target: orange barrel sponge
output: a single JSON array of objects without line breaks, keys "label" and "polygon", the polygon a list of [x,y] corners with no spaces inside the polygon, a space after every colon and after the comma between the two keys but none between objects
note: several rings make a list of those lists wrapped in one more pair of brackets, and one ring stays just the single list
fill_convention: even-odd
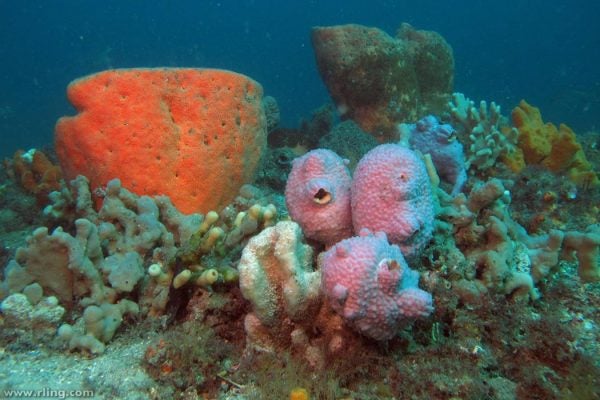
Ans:
[{"label": "orange barrel sponge", "polygon": [[105,71],[75,80],[67,87],[68,98],[79,113],[72,117],[63,117],[58,120],[55,131],[56,150],[65,178],[70,180],[81,174],[89,179],[92,190],[103,186],[112,179],[119,178],[124,187],[140,195],[168,195],[179,210],[186,213],[220,210],[234,199],[242,185],[252,180],[266,144],[266,120],[262,106],[262,86],[244,75],[224,70],[204,69],[159,68],[155,69],[122,69]]}]

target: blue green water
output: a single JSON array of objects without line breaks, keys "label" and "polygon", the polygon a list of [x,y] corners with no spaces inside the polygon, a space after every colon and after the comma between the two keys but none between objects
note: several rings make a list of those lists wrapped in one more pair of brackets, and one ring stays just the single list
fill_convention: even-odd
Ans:
[{"label": "blue green water", "polygon": [[55,121],[59,116],[73,113],[65,97],[65,86],[75,78],[107,68],[157,66],[180,66],[224,68],[247,74],[263,84],[266,92],[278,99],[284,124],[293,126],[329,99],[317,71],[309,38],[310,26],[355,23],[378,27],[393,35],[400,22],[410,22],[415,28],[439,31],[453,47],[456,63],[455,90],[463,92],[473,99],[495,100],[508,111],[522,98],[541,108],[546,120],[567,123],[580,132],[598,128],[600,124],[600,45],[600,2],[579,0],[572,1],[544,0],[518,1],[376,1],[227,0],[219,1],[28,0],[18,1],[0,0],[0,157],[10,155],[18,148],[40,147],[51,143]]}]

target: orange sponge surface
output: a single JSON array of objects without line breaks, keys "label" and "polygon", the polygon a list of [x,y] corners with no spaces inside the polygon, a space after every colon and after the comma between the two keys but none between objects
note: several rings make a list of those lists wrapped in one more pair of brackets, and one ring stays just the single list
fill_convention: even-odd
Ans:
[{"label": "orange sponge surface", "polygon": [[560,124],[558,128],[553,123],[544,123],[539,109],[522,100],[512,112],[513,123],[519,132],[518,145],[522,151],[527,164],[537,164],[542,165],[554,173],[566,173],[569,178],[578,185],[586,187],[600,185],[600,181],[586,157],[581,145],[577,140],[576,134],[565,124]]},{"label": "orange sponge surface", "polygon": [[105,71],[76,80],[67,89],[68,98],[79,113],[75,116],[59,118],[55,131],[55,145],[57,154],[66,179],[72,179],[80,174],[88,177],[92,190],[103,186],[112,178],[119,178],[123,186],[140,195],[168,195],[179,210],[186,213],[220,210],[234,199],[241,185],[252,180],[266,142],[266,121],[262,107],[262,86],[244,75],[222,70],[161,68],[163,69],[126,69]]}]

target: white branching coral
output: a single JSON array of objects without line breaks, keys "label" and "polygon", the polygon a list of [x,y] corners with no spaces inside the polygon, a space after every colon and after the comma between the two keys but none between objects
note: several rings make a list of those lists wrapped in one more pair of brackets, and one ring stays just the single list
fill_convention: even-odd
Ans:
[{"label": "white branching coral", "polygon": [[453,124],[457,130],[458,137],[467,149],[467,168],[473,168],[479,171],[483,171],[493,166],[501,156],[514,151],[517,140],[518,131],[514,128],[510,128],[506,119],[501,114],[500,106],[491,101],[489,106],[485,101],[481,101],[478,107],[462,93],[453,93],[452,100],[448,105]]}]

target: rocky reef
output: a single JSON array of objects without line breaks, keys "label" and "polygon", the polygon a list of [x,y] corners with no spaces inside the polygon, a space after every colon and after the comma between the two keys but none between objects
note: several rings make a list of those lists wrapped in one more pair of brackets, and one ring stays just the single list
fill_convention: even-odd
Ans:
[{"label": "rocky reef", "polygon": [[350,24],[330,27],[315,27],[312,31],[312,41],[318,68],[341,117],[354,120],[360,127],[380,140],[385,141],[395,137],[397,124],[401,122],[413,122],[425,114],[441,112],[453,89],[454,61],[452,49],[437,32],[417,30],[408,24],[402,24],[395,38],[376,28]]},{"label": "rocky reef", "polygon": [[452,93],[454,64],[451,48],[439,34],[403,25],[395,39],[376,28],[353,25],[313,28],[312,35],[319,70],[336,106],[326,105],[294,129],[281,126],[278,104],[254,80],[232,72],[200,69],[152,69],[110,70],[75,81],[67,91],[80,114],[58,120],[55,149],[18,152],[0,168],[0,262],[0,361],[12,374],[0,374],[0,389],[22,388],[36,381],[71,390],[90,390],[97,398],[416,399],[595,399],[598,394],[600,314],[600,190],[596,173],[600,167],[598,140],[543,121],[539,110],[525,102],[516,105],[509,119],[493,101],[476,104],[461,93]]}]

